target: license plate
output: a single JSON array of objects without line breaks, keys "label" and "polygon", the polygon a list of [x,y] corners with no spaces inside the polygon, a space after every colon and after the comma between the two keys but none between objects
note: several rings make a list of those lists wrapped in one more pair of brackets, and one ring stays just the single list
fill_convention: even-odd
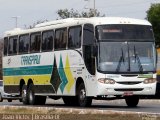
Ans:
[{"label": "license plate", "polygon": [[133,92],[131,91],[125,91],[123,95],[124,96],[132,96],[133,94]]}]

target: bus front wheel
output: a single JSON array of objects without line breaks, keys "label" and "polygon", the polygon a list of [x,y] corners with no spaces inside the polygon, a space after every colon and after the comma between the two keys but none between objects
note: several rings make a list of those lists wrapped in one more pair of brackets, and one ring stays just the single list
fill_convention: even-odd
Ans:
[{"label": "bus front wheel", "polygon": [[128,106],[129,107],[137,107],[137,106],[139,102],[139,97],[137,96],[129,96],[125,98],[126,103]]},{"label": "bus front wheel", "polygon": [[77,94],[78,98],[78,102],[79,106],[84,107],[91,106],[92,102],[92,98],[91,97],[87,97],[86,95],[86,91],[84,83],[81,83],[78,88]]}]

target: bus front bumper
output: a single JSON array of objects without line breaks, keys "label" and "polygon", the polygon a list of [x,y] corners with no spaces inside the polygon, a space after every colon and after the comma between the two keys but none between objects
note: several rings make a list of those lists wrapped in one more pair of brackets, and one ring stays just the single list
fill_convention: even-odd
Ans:
[{"label": "bus front bumper", "polygon": [[111,85],[100,83],[98,85],[98,89],[97,96],[105,95],[107,96],[109,95],[120,96],[118,95],[123,96],[138,95],[155,95],[156,89],[156,83],[146,84],[142,83],[134,85],[125,85],[114,83],[116,84]]}]

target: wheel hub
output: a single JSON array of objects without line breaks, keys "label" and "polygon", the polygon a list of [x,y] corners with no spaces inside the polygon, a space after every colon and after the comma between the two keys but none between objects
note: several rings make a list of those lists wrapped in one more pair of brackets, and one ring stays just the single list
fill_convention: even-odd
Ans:
[{"label": "wheel hub", "polygon": [[33,101],[33,94],[34,93],[30,92],[29,97],[29,101]]},{"label": "wheel hub", "polygon": [[83,88],[80,92],[80,100],[83,101],[84,101],[86,97],[86,93],[84,89]]},{"label": "wheel hub", "polygon": [[26,90],[23,90],[22,93],[22,99],[25,100],[26,98]]}]

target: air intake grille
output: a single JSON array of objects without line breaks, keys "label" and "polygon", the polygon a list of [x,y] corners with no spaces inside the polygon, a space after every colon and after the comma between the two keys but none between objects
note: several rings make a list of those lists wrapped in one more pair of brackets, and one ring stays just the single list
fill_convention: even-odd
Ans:
[{"label": "air intake grille", "polygon": [[127,85],[133,85],[141,83],[142,82],[118,82],[116,83]]},{"label": "air intake grille", "polygon": [[131,89],[113,89],[116,91],[142,91],[144,89],[142,88],[135,88]]}]

